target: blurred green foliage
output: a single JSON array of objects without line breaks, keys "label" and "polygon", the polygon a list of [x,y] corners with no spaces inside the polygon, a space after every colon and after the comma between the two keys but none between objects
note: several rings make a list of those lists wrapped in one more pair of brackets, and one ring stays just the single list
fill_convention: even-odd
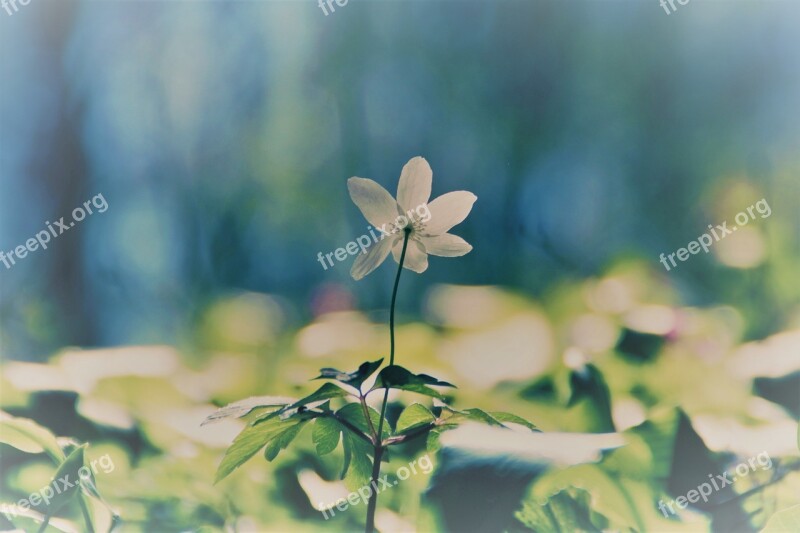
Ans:
[{"label": "blurred green foliage", "polygon": [[[479,452],[443,436],[434,474],[413,476],[381,497],[377,526],[383,530],[463,530],[464,523],[491,529],[558,529],[709,530],[715,523],[743,529],[762,527],[770,516],[796,504],[800,480],[797,434],[800,329],[796,325],[758,342],[743,341],[744,318],[737,309],[727,306],[703,308],[680,306],[672,288],[640,263],[622,262],[601,277],[561,285],[539,302],[513,291],[487,286],[436,286],[422,303],[425,322],[401,320],[397,331],[398,361],[463,386],[445,392],[454,408],[477,404],[487,411],[514,411],[533,421],[556,444],[531,441],[515,454],[512,439],[478,434]],[[230,418],[202,428],[200,423],[220,406],[245,396],[272,393],[299,398],[315,388],[305,378],[322,367],[349,368],[387,352],[388,338],[383,316],[372,319],[356,311],[326,313],[301,328],[272,327],[289,308],[271,295],[240,294],[209,306],[207,327],[197,330],[196,344],[206,347],[190,355],[168,346],[137,346],[98,350],[67,349],[55,354],[48,363],[7,362],[2,368],[3,410],[17,417],[32,418],[53,433],[90,443],[85,453],[92,459],[109,453],[116,469],[95,475],[98,490],[118,515],[124,531],[239,530],[277,531],[354,530],[363,527],[363,509],[350,510],[325,520],[315,508],[357,486],[340,482],[342,451],[316,456],[313,431],[300,431],[292,445],[268,463],[259,455],[214,487],[214,472],[243,423]],[[12,502],[45,485],[56,470],[36,454],[44,449],[24,445],[2,446],[2,502]],[[762,452],[770,454],[772,468],[759,468],[717,494],[709,504],[666,518],[657,507],[659,500],[670,501],[727,468]],[[422,453],[425,443],[411,443],[392,455],[383,471],[392,473]],[[389,419],[397,423],[401,410],[421,397],[404,392],[390,397]],[[600,453],[588,457],[559,432],[575,432]],[[68,505],[57,516],[81,530],[80,508]],[[511,509],[501,512],[479,500],[489,492]],[[507,461],[518,461],[516,482],[503,481]],[[603,439],[612,430],[623,440],[609,447]],[[631,333],[653,337],[660,342],[631,340]],[[771,384],[765,398],[755,382]],[[407,411],[399,425],[414,423]],[[521,439],[527,429],[510,432]]]},{"label": "blurred green foliage", "polygon": [[[634,529],[647,531],[789,529],[797,522],[800,311],[799,178],[800,2],[694,2],[669,17],[653,2],[358,2],[326,18],[312,2],[110,2],[37,0],[1,23],[0,250],[11,249],[91,196],[102,192],[110,207],[10,269],[0,268],[0,405],[2,409],[0,502],[14,503],[45,486],[75,448],[86,442],[85,462],[112,457],[115,469],[94,479],[103,500],[87,495],[88,511],[102,530],[117,513],[123,531],[303,531],[360,529],[363,515],[357,509],[325,519],[314,507],[344,495],[341,448],[319,458],[313,431],[303,431],[269,463],[260,454],[214,486],[215,471],[245,422],[232,420],[201,426],[219,407],[249,396],[303,397],[315,388],[306,379],[324,367],[347,369],[388,355],[389,268],[352,287],[346,263],[324,271],[314,258],[367,231],[348,198],[344,181],[354,174],[393,184],[402,161],[423,154],[436,168],[434,192],[467,188],[478,196],[473,216],[458,231],[476,248],[455,265],[433,261],[425,279],[404,277],[397,342],[403,365],[460,385],[445,396],[455,409],[479,405],[484,412],[512,411],[535,423],[542,434],[457,428],[429,439],[438,450],[434,475],[414,475],[381,498],[381,531]],[[773,462],[676,518],[663,516],[657,504],[684,494],[706,478],[767,450]],[[764,197],[773,212],[667,273],[657,260]],[[432,399],[407,412],[412,396],[392,394],[388,417],[403,426],[435,410]],[[83,530],[83,512],[76,499],[57,511],[49,529]],[[425,442],[402,447],[384,468],[390,473],[424,452]],[[20,528],[35,531],[37,517],[25,516]]]}]

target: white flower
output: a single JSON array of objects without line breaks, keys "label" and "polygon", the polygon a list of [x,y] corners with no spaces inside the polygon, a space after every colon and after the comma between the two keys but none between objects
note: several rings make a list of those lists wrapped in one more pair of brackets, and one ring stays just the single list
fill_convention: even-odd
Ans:
[{"label": "white flower", "polygon": [[405,230],[409,230],[409,239],[403,266],[420,274],[428,268],[428,254],[444,257],[462,256],[471,251],[472,246],[458,236],[447,233],[449,229],[463,221],[469,213],[477,197],[469,191],[457,191],[444,194],[428,204],[431,192],[432,171],[427,161],[421,157],[415,157],[404,166],[399,181],[396,200],[380,185],[373,180],[355,177],[348,179],[348,188],[351,197],[369,223],[381,231],[381,239],[364,253],[358,255],[351,269],[351,275],[355,280],[359,280],[377,268],[386,259],[391,249],[395,261],[399,263],[402,250]]}]

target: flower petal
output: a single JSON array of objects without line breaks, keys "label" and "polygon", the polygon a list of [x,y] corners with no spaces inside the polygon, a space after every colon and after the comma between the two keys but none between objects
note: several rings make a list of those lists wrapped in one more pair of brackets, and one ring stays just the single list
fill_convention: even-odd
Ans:
[{"label": "flower petal", "polygon": [[[427,254],[424,247],[420,241],[414,238],[410,238],[408,243],[404,260],[403,266],[417,273],[423,273],[428,267],[428,263]],[[393,258],[399,264],[402,251],[403,239],[399,238],[392,248]]]},{"label": "flower petal", "polygon": [[427,253],[433,255],[443,257],[456,257],[465,255],[472,250],[472,246],[460,237],[452,234],[448,233],[432,237],[420,237]]},{"label": "flower petal", "polygon": [[374,244],[364,253],[358,255],[355,260],[351,269],[351,276],[356,280],[360,280],[378,267],[386,258],[392,248],[392,245],[397,241],[399,237],[394,236],[380,240]]},{"label": "flower petal", "polygon": [[390,222],[398,216],[398,210],[396,201],[392,197],[384,188],[373,180],[357,177],[348,178],[348,189],[352,200],[359,208],[366,219],[375,227],[380,227],[384,224]]},{"label": "flower petal", "polygon": [[450,229],[464,220],[470,212],[473,204],[478,197],[469,191],[456,191],[442,195],[431,202],[428,207],[431,214],[431,218],[420,232],[424,236],[434,236],[444,234]]},{"label": "flower petal", "polygon": [[411,209],[415,209],[419,206],[427,203],[430,197],[432,184],[432,170],[428,163],[424,158],[418,156],[413,158],[403,167],[399,181],[397,192],[397,202],[403,212]]}]

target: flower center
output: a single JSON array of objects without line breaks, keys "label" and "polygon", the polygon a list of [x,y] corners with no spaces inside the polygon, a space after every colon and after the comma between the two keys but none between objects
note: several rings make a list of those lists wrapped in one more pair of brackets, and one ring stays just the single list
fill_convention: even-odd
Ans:
[{"label": "flower center", "polygon": [[424,223],[418,218],[406,215],[400,215],[391,225],[392,230],[391,231],[392,234],[402,231],[408,232],[409,234],[413,234],[416,232],[420,232],[424,227]]}]

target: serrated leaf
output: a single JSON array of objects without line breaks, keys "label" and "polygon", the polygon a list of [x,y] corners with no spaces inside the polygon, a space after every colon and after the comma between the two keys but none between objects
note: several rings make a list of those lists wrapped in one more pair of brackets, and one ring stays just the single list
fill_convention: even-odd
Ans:
[{"label": "serrated leaf", "polygon": [[426,441],[426,447],[429,452],[433,453],[441,449],[440,438],[442,433],[451,429],[458,427],[457,424],[443,424],[435,427],[429,432]]},{"label": "serrated leaf", "polygon": [[462,411],[465,413],[468,420],[475,421],[495,426],[506,427],[499,421],[484,411],[480,409],[476,408],[472,408]]},{"label": "serrated leaf", "polygon": [[343,431],[343,440],[346,444],[344,447],[346,451],[346,456],[341,478],[345,481],[345,486],[351,490],[355,490],[368,484],[371,478],[372,464],[372,460],[371,455],[373,451],[369,444],[357,437],[350,431]]},{"label": "serrated leaf", "polygon": [[[489,413],[477,408],[472,408],[464,410],[458,410],[446,405],[440,405],[443,415],[449,412],[449,416],[444,416],[438,420],[437,425],[432,429],[428,435],[426,445],[429,452],[437,452],[440,448],[439,440],[441,435],[444,431],[456,428],[461,423],[469,421],[474,421],[486,424],[492,426],[502,427],[508,429],[502,422],[507,422],[519,424],[525,426],[534,431],[538,431],[535,425],[521,417],[510,413],[500,412],[495,412]],[[401,425],[398,420],[398,427]]]},{"label": "serrated leaf", "polygon": [[332,383],[325,383],[313,393],[289,406],[289,409],[306,405],[311,403],[338,397],[341,397],[351,395],[351,393]]},{"label": "serrated leaf", "polygon": [[297,436],[307,421],[301,421],[286,429],[268,442],[265,449],[265,458],[270,462],[275,459],[281,450],[286,449],[289,445]]},{"label": "serrated leaf", "polygon": [[578,488],[568,488],[553,495],[543,504],[533,501],[526,502],[521,510],[515,513],[515,517],[523,524],[536,531],[579,531],[600,533],[607,527],[608,521],[606,517],[592,509],[589,495],[585,490]]},{"label": "serrated leaf", "polygon": [[447,405],[442,405],[443,412],[449,413],[450,416],[441,418],[448,423],[455,424],[459,424],[468,421],[473,421],[495,426],[506,427],[498,420],[488,413],[478,408],[472,408],[461,410],[457,410]]},{"label": "serrated leaf", "polygon": [[260,424],[255,424],[247,427],[236,437],[233,443],[226,451],[217,471],[214,484],[226,477],[237,468],[248,460],[269,442],[273,438],[285,430],[288,424],[294,425],[296,421],[284,422],[275,417]]},{"label": "serrated leaf", "polygon": [[426,447],[429,452],[437,452],[441,447],[439,440],[441,435],[441,430],[437,428],[433,428],[428,434],[426,440]]},{"label": "serrated leaf", "polygon": [[527,420],[511,413],[503,412],[489,412],[489,415],[499,422],[505,422],[512,423],[524,426],[532,430],[536,430],[538,429],[534,424]]},{"label": "serrated leaf", "polygon": [[284,420],[298,414],[302,414],[305,410],[319,408],[325,410],[329,410],[326,400],[333,398],[347,396],[352,394],[333,383],[325,383],[313,393],[283,408],[258,418],[253,425],[258,425],[269,420],[279,417]]},{"label": "serrated leaf", "polygon": [[316,448],[317,454],[321,456],[328,454],[334,451],[339,444],[342,427],[335,419],[324,417],[320,417],[315,420],[312,430],[312,440]]},{"label": "serrated leaf", "polygon": [[[360,430],[367,436],[372,436],[372,430],[364,415],[363,408],[360,403],[350,403],[340,409],[336,414],[339,417],[348,422]],[[371,407],[367,407],[372,424],[376,431],[379,426],[380,418],[380,414]],[[390,434],[391,430],[387,421],[385,421],[383,427],[382,434],[382,438],[387,438]]]},{"label": "serrated leaf", "polygon": [[363,362],[355,372],[343,372],[333,368],[322,368],[318,377],[313,379],[333,379],[359,389],[365,380],[368,378],[379,368],[383,361],[383,358],[373,362]]},{"label": "serrated leaf", "polygon": [[[315,422],[315,426],[324,420],[322,429],[316,430],[316,442],[318,449],[321,445],[323,451],[336,449],[340,434],[344,453],[344,460],[340,478],[344,480],[347,487],[354,490],[368,483],[371,477],[372,463],[371,457],[374,451],[371,444],[355,434],[352,429],[333,419],[318,418]],[[349,424],[367,436],[371,435],[371,430],[365,418],[362,405],[358,403],[352,403],[345,406],[336,412],[336,416]],[[367,408],[376,431],[380,417],[379,413],[371,408]],[[389,436],[388,424],[385,424],[382,432],[385,438]]]},{"label": "serrated leaf", "polygon": [[343,459],[343,465],[342,470],[340,474],[340,479],[344,480],[349,470],[353,452],[353,443],[352,436],[346,431],[342,431]]},{"label": "serrated leaf", "polygon": [[39,453],[46,452],[56,464],[61,464],[66,457],[52,432],[30,419],[14,417],[0,410],[0,442],[7,444],[26,453]]},{"label": "serrated leaf", "polygon": [[433,422],[436,418],[428,408],[418,403],[413,403],[404,409],[398,419],[396,426],[396,433],[399,434],[407,431]]},{"label": "serrated leaf", "polygon": [[379,374],[374,385],[371,390],[383,388],[394,388],[422,394],[443,400],[443,396],[437,391],[429,387],[429,385],[455,387],[455,386],[447,382],[441,381],[433,377],[426,374],[421,374],[415,375],[403,367],[396,365],[391,365],[384,368]]},{"label": "serrated leaf", "polygon": [[252,397],[229,404],[219,409],[207,417],[200,425],[205,425],[217,422],[227,418],[240,418],[245,416],[254,410],[260,408],[280,408],[297,401],[296,398],[276,396],[260,396],[258,397]]},{"label": "serrated leaf", "polygon": [[[581,464],[562,469],[550,471],[541,477],[529,489],[530,498],[541,501],[544,497],[550,499],[562,490],[579,487],[587,492],[588,498],[582,502],[586,508],[601,514],[608,522],[608,528],[615,531],[646,531],[642,518],[630,496],[623,480],[610,474],[595,464]],[[566,514],[560,517],[558,509],[552,508],[560,520],[568,520]],[[567,506],[560,506],[561,512],[566,513]]]}]

